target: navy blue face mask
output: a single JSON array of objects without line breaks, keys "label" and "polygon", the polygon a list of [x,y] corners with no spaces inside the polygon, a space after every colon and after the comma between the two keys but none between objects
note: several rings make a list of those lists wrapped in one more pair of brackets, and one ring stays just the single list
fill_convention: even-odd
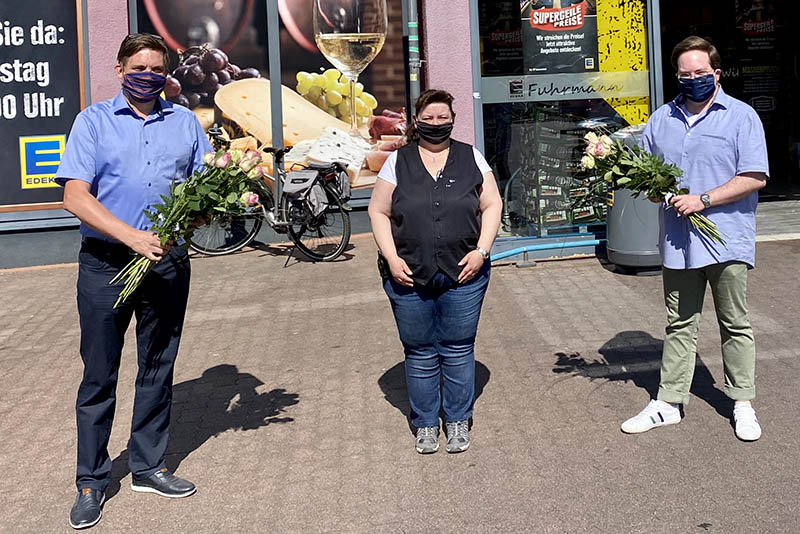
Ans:
[{"label": "navy blue face mask", "polygon": [[700,103],[707,101],[713,95],[716,88],[715,77],[714,72],[706,75],[693,78],[678,78],[678,88],[680,93],[693,102]]}]

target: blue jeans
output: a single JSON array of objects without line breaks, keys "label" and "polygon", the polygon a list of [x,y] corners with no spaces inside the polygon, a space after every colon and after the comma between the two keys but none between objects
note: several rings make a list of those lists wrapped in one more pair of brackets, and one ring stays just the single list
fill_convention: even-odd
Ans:
[{"label": "blue jeans", "polygon": [[482,304],[490,276],[490,267],[487,261],[477,275],[465,284],[459,284],[440,271],[424,286],[416,284],[412,287],[404,287],[389,279],[384,282],[384,288],[390,300],[405,354],[405,371],[412,426],[419,428],[439,425],[439,411],[443,410],[446,422],[467,420],[471,417],[474,402],[475,372],[474,343]]}]

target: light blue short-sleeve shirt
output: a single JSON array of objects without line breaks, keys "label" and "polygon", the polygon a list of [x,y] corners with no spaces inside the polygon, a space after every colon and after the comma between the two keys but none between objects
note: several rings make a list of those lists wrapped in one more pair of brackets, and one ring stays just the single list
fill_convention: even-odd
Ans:
[{"label": "light blue short-sleeve shirt", "polygon": [[[664,105],[654,112],[644,130],[642,144],[649,153],[662,156],[667,163],[675,163],[683,172],[679,186],[688,188],[691,194],[701,194],[722,185],[735,176],[747,172],[761,172],[769,176],[766,142],[762,123],[752,107],[724,93],[721,85],[710,108],[690,124],[685,113],[681,108],[682,96]],[[660,249],[663,266],[672,269],[691,269],[729,261],[741,261],[753,267],[755,263],[755,215],[758,196],[755,192],[735,202],[705,209],[701,212],[722,231],[726,246],[715,243],[693,228],[688,220],[671,208],[661,212],[660,236]]]},{"label": "light blue short-sleeve shirt", "polygon": [[[142,119],[130,108],[121,91],[112,99],[95,104],[80,112],[74,122],[56,176],[56,182],[63,185],[72,178],[90,183],[90,191],[106,209],[122,221],[139,230],[149,230],[152,224],[143,211],[163,202],[161,196],[169,196],[171,182],[182,182],[195,171],[203,167],[202,159],[204,154],[212,149],[206,135],[194,114],[186,108],[160,99],[147,119]],[[81,235],[112,241],[110,238],[81,223]]]}]

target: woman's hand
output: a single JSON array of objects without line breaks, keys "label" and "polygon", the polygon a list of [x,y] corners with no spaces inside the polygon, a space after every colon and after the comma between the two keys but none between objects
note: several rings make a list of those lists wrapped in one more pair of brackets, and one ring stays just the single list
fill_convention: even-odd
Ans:
[{"label": "woman's hand", "polygon": [[458,278],[458,283],[465,283],[474,278],[483,265],[484,259],[480,252],[476,250],[472,250],[463,257],[458,264],[460,266],[464,266]]},{"label": "woman's hand", "polygon": [[413,287],[413,281],[411,278],[412,272],[404,260],[398,256],[392,259],[387,259],[390,269],[394,281],[403,286],[409,287]]}]

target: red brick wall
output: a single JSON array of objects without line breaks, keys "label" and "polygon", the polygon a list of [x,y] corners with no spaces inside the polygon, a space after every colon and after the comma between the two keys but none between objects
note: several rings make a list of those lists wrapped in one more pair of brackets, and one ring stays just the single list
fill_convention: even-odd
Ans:
[{"label": "red brick wall", "polygon": [[365,79],[367,90],[375,96],[379,104],[378,113],[385,108],[395,109],[405,106],[405,80],[403,51],[402,0],[387,0],[388,20],[388,27],[387,38],[383,48],[369,68],[369,80]]}]

